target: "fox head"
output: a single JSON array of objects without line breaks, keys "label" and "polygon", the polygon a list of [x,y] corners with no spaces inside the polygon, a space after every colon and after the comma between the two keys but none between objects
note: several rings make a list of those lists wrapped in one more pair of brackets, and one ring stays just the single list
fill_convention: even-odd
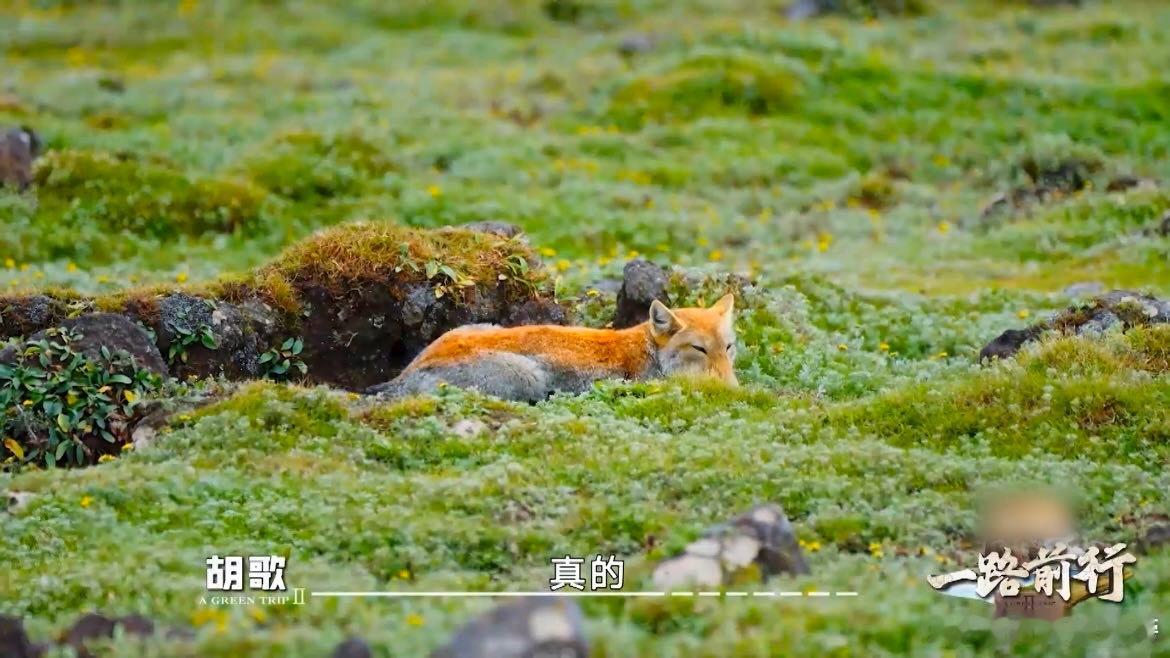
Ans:
[{"label": "fox head", "polygon": [[670,309],[657,300],[651,303],[649,314],[649,330],[657,351],[657,360],[664,374],[676,374],[711,375],[731,385],[738,385],[733,366],[735,356],[734,311],[734,296],[728,293],[709,308],[688,308]]}]

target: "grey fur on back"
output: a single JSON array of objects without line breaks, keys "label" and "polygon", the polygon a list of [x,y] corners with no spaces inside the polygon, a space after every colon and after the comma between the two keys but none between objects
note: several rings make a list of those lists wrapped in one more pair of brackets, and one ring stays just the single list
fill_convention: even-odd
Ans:
[{"label": "grey fur on back", "polygon": [[539,358],[503,351],[487,351],[478,356],[475,361],[408,369],[391,381],[367,389],[366,393],[387,398],[393,398],[436,391],[441,383],[478,391],[485,394],[512,400],[534,402],[546,399],[555,392],[581,393],[589,390],[594,382],[613,375],[602,370],[587,371],[571,368],[556,368]]}]

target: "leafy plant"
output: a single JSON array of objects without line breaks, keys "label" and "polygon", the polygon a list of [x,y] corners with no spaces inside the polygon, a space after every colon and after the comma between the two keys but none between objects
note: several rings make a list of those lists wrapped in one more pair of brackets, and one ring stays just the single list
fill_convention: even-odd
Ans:
[{"label": "leafy plant", "polygon": [[175,337],[168,350],[168,362],[174,365],[176,358],[185,364],[188,360],[187,348],[194,344],[199,343],[208,349],[216,350],[217,346],[214,334],[209,325],[203,324],[194,330],[186,326],[174,323],[167,324],[175,332]]},{"label": "leafy plant", "polygon": [[303,338],[287,338],[280,346],[272,348],[261,355],[259,362],[264,369],[264,376],[275,379],[286,376],[292,370],[297,370],[303,375],[307,374],[309,368],[299,357],[303,349]]},{"label": "leafy plant", "polygon": [[[50,468],[58,464],[80,465],[94,461],[98,454],[112,453],[115,445],[126,440],[120,434],[142,398],[157,390],[162,385],[157,375],[141,368],[124,352],[112,353],[103,346],[98,359],[76,351],[72,345],[81,335],[69,331],[53,329],[45,339],[24,342],[14,363],[0,364],[0,430],[5,438],[2,443],[10,455],[7,460],[23,463],[41,463]],[[102,443],[110,444],[110,449],[101,449]]]}]

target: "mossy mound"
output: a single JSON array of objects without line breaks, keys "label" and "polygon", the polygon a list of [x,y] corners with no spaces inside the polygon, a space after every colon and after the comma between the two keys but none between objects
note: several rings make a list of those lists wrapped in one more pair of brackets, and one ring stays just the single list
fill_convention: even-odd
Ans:
[{"label": "mossy mound", "polygon": [[[51,151],[37,161],[34,183],[37,189],[37,204],[17,209],[13,232],[0,238],[0,245],[26,258],[48,258],[87,255],[97,260],[112,259],[134,252],[144,240],[170,241],[181,235],[194,236],[229,233],[258,225],[267,194],[247,181],[230,178],[193,177],[166,162],[98,151]],[[25,236],[36,234],[35,250]]]},{"label": "mossy mound", "polygon": [[798,0],[789,6],[788,13],[791,18],[803,18],[822,15],[841,15],[857,19],[869,19],[894,16],[916,16],[926,14],[930,8],[929,3],[924,0]]},{"label": "mossy mound", "polygon": [[900,446],[918,446],[940,449],[968,443],[983,443],[992,455],[1017,458],[1039,452],[1070,458],[1144,460],[1166,458],[1170,453],[1170,385],[1164,377],[1135,377],[1135,367],[1154,374],[1165,373],[1170,337],[1167,327],[1154,327],[1101,342],[1079,337],[1063,337],[1044,343],[1038,349],[1024,353],[1017,361],[942,387],[926,384],[901,389],[834,409],[828,415],[829,426],[870,434]]},{"label": "mossy mound", "polygon": [[288,198],[300,201],[325,199],[353,194],[362,190],[367,181],[376,179],[399,168],[394,161],[379,147],[358,133],[353,132],[326,134],[310,131],[295,131],[280,134],[246,158],[241,167],[243,172],[264,188]]},{"label": "mossy mound", "polygon": [[612,119],[626,125],[638,125],[647,121],[687,120],[705,116],[734,115],[756,116],[774,114],[790,109],[795,105],[805,83],[792,62],[778,58],[769,58],[745,52],[710,52],[691,56],[655,71],[638,75],[620,86],[612,96],[609,111]]},{"label": "mossy mound", "polygon": [[1108,161],[1099,148],[1074,141],[1065,134],[1046,134],[1034,137],[1018,151],[1013,164],[1013,172],[1016,178],[1026,177],[1027,181],[1038,188],[1069,193],[1083,189],[1092,184],[1096,175],[1107,170]]}]

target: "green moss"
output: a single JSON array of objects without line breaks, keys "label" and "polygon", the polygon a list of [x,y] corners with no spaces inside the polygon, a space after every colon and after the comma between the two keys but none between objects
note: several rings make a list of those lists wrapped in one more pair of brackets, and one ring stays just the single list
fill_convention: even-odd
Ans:
[{"label": "green moss", "polygon": [[613,93],[609,111],[612,118],[627,125],[638,125],[647,121],[686,120],[705,116],[732,115],[762,116],[793,109],[805,84],[794,63],[778,58],[769,58],[743,51],[724,51],[692,55],[654,71],[637,75],[623,84]]},{"label": "green moss", "polygon": [[983,445],[994,454],[1017,457],[1043,452],[1065,458],[1081,457],[1144,460],[1153,455],[1170,454],[1170,417],[1165,406],[1170,399],[1170,384],[1160,380],[1152,382],[1131,377],[1126,370],[1126,355],[1117,345],[1103,346],[1084,338],[1055,339],[1017,357],[1017,363],[1004,364],[986,372],[943,386],[913,386],[835,409],[827,415],[831,426],[872,434],[901,446],[922,446],[939,449],[967,444]]},{"label": "green moss", "polygon": [[397,166],[384,150],[358,133],[325,134],[309,131],[286,132],[255,149],[240,166],[241,171],[262,186],[273,192],[298,201],[325,199],[354,194],[367,187],[369,182],[396,170]]},{"label": "green moss", "polygon": [[265,196],[263,191],[245,181],[228,178],[193,177],[165,162],[139,159],[97,151],[51,151],[38,161],[35,172],[39,203],[25,230],[39,232],[34,251],[25,257],[58,257],[85,254],[95,260],[108,260],[134,251],[146,239],[169,241],[181,236],[196,236],[253,229],[261,219]]}]

